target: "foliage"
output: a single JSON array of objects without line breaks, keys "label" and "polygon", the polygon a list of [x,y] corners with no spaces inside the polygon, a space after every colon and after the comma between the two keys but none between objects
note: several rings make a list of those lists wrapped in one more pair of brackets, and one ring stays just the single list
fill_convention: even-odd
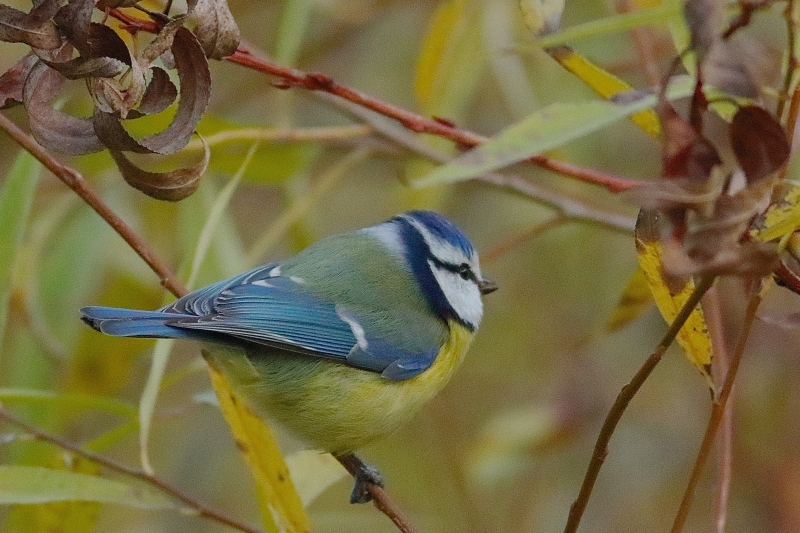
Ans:
[{"label": "foliage", "polygon": [[[218,0],[146,1],[35,0],[32,5],[0,5],[0,127],[5,130],[0,187],[0,381],[2,530],[11,532],[46,531],[221,530],[222,524],[250,532],[258,521],[266,531],[393,531],[396,526],[368,506],[349,507],[345,482],[325,490],[346,474],[328,455],[297,453],[285,463],[270,433],[212,370],[210,385],[196,346],[104,337],[80,324],[77,309],[90,303],[153,309],[169,298],[157,283],[176,293],[237,273],[259,262],[285,256],[326,235],[375,223],[407,207],[442,210],[459,223],[480,247],[484,271],[500,281],[501,291],[486,298],[486,320],[459,375],[413,424],[363,452],[383,468],[390,497],[376,493],[381,508],[403,527],[411,527],[393,501],[424,531],[542,531],[562,528],[613,531],[705,529],[799,531],[797,430],[797,296],[800,291],[800,196],[792,145],[800,98],[796,85],[798,9],[794,1],[636,0],[609,2],[411,0],[254,3]],[[692,364],[664,355],[674,338]],[[649,312],[653,299],[670,329]],[[38,146],[14,123],[26,125]]]}]

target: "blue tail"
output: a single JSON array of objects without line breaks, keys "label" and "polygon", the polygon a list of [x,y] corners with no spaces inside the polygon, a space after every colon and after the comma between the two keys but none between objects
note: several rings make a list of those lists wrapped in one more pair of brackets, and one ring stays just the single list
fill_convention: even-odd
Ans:
[{"label": "blue tail", "polygon": [[205,336],[194,331],[168,325],[167,322],[184,317],[189,318],[197,318],[190,315],[153,311],[146,311],[96,306],[81,308],[82,320],[92,328],[108,335],[126,337],[165,338],[201,338]]}]

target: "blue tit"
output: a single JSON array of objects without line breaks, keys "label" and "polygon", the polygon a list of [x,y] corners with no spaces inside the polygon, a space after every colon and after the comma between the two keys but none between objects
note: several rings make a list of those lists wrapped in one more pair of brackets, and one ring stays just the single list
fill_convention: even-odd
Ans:
[{"label": "blue tit", "polygon": [[[224,374],[232,386],[260,416],[276,420],[313,448],[343,456],[389,433],[407,421],[448,382],[465,355],[484,314],[481,296],[496,290],[496,285],[482,276],[476,251],[464,233],[442,215],[426,211],[410,211],[378,225],[325,238],[285,261],[263,265],[227,280],[199,289],[154,312],[92,306],[81,309],[82,319],[95,330],[114,336],[194,339],[215,346],[203,351],[206,361]],[[368,501],[369,495],[353,493],[352,501]],[[377,481],[376,476],[367,473],[368,481]]]}]

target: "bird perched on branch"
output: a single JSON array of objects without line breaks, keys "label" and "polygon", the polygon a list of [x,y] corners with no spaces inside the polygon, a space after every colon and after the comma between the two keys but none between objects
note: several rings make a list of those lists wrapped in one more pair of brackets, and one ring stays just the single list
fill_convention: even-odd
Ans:
[{"label": "bird perched on branch", "polygon": [[[389,433],[408,420],[447,383],[464,356],[484,314],[481,296],[496,290],[496,285],[482,276],[476,251],[466,236],[449,220],[431,211],[410,211],[372,227],[325,238],[285,261],[263,265],[227,280],[199,289],[154,312],[94,306],[82,308],[82,320],[98,331],[114,336],[194,339],[210,345],[203,357],[221,372],[256,412],[281,423],[311,447],[343,456]],[[362,463],[350,501],[370,501],[366,483],[382,483],[376,469]]]}]

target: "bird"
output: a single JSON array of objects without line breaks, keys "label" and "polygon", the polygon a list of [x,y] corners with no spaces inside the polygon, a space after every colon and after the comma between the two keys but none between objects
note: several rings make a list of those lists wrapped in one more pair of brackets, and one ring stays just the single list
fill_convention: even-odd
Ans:
[{"label": "bird", "polygon": [[[81,308],[82,321],[101,333],[122,337],[191,339],[204,343],[203,357],[220,372],[256,413],[283,426],[309,447],[343,458],[379,438],[385,437],[413,417],[449,380],[462,361],[483,317],[482,296],[497,290],[497,284],[482,275],[477,252],[466,235],[448,219],[436,212],[419,210],[402,213],[378,225],[326,237],[283,261],[269,263],[187,294],[172,303],[154,311],[92,306]],[[384,484],[378,469],[357,459],[356,485],[350,498],[354,504],[369,501],[368,483]]]}]

